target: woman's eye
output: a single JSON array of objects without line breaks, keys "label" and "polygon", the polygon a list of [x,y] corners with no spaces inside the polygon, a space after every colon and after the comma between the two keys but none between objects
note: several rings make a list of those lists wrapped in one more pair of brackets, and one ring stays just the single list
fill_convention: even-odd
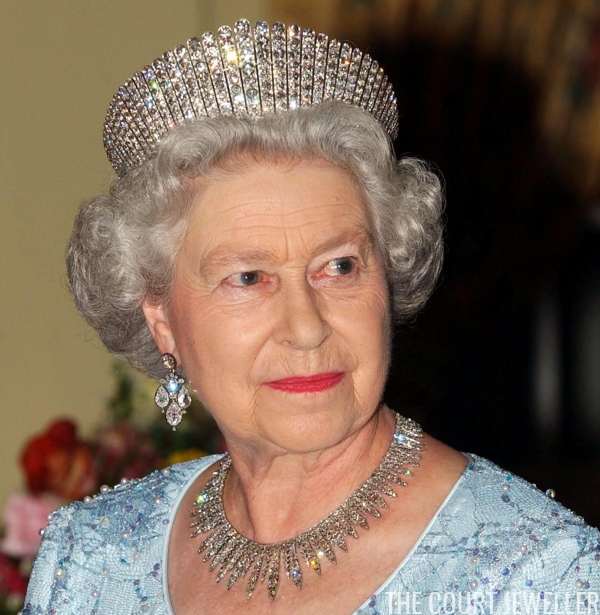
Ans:
[{"label": "woman's eye", "polygon": [[[333,259],[323,268],[322,272],[327,276],[335,277],[348,275],[353,273],[356,268],[355,257],[342,257]],[[241,288],[254,286],[261,282],[261,272],[257,270],[237,273],[226,278],[226,282],[231,286]]]},{"label": "woman's eye", "polygon": [[329,262],[325,268],[326,271],[331,272],[332,275],[346,275],[353,272],[355,268],[355,262],[353,257],[343,257],[337,258]]},{"label": "woman's eye", "polygon": [[248,272],[243,272],[232,275],[229,279],[233,286],[251,286],[257,284],[260,280],[260,271],[250,271]]}]

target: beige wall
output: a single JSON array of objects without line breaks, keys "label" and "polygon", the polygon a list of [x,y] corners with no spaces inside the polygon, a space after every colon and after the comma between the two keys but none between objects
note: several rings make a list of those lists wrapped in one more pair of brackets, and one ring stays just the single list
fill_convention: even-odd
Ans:
[{"label": "beige wall", "polygon": [[102,418],[104,403],[113,390],[109,358],[98,339],[81,321],[66,290],[63,255],[79,200],[104,191],[114,176],[102,148],[101,133],[105,111],[115,90],[125,79],[164,51],[199,33],[244,16],[252,21],[268,17],[263,9],[264,0],[225,1],[189,0],[56,0],[49,2],[23,0],[1,0],[0,15],[0,389],[2,393],[0,432],[0,506],[9,492],[20,487],[21,475],[16,460],[24,441],[58,415],[75,417],[86,432]]}]

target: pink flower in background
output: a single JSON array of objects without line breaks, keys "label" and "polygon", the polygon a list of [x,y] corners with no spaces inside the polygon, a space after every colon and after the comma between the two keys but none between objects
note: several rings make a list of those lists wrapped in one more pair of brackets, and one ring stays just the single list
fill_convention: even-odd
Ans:
[{"label": "pink flower in background", "polygon": [[57,509],[60,503],[57,499],[28,494],[14,493],[8,497],[4,512],[5,537],[0,544],[0,550],[8,556],[20,558],[33,558],[37,553],[41,540],[39,529],[47,526],[47,515]]}]

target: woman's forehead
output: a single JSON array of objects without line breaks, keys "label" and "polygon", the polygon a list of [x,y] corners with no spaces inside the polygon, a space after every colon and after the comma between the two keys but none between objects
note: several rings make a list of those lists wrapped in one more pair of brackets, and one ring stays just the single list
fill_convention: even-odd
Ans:
[{"label": "woman's forehead", "polygon": [[331,241],[333,235],[345,234],[369,236],[371,232],[362,199],[357,193],[349,173],[337,167],[318,165],[307,162],[292,167],[263,164],[252,165],[240,173],[232,173],[218,179],[202,183],[196,199],[191,217],[188,239],[202,244],[210,251],[218,245],[245,243],[246,239],[254,238],[258,242],[282,235],[297,236],[299,240],[309,243]]},{"label": "woman's forehead", "polygon": [[291,162],[284,159],[263,161],[245,160],[242,166],[238,166],[230,171],[219,172],[208,179],[199,177],[196,181],[195,214],[202,219],[214,216],[225,218],[231,213],[235,216],[264,215],[271,213],[293,213],[297,210],[310,212],[312,205],[342,204],[355,205],[359,199],[351,172],[321,160],[302,160]]}]

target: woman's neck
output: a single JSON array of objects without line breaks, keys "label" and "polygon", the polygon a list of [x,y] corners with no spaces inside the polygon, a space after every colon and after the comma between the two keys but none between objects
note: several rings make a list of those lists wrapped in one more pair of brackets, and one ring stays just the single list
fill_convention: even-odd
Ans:
[{"label": "woman's neck", "polygon": [[384,403],[370,418],[367,422],[335,446],[318,452],[273,454],[254,449],[250,452],[242,446],[229,446],[233,464],[225,484],[223,497],[226,514],[232,525],[244,536],[259,543],[280,542],[294,537],[316,524],[339,506],[369,477],[379,464],[390,445],[395,426],[395,414]]}]

